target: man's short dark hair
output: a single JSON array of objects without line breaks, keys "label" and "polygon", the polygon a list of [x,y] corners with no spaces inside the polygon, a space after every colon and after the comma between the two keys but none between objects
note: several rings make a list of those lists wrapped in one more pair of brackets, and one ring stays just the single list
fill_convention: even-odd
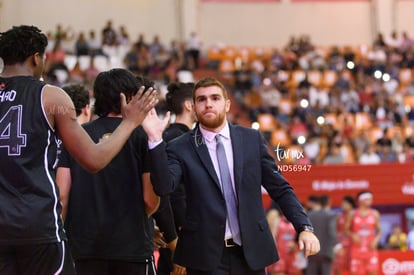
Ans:
[{"label": "man's short dark hair", "polygon": [[83,108],[87,106],[90,102],[90,100],[89,91],[83,85],[79,84],[68,84],[62,87],[62,89],[69,95],[73,102],[75,107],[76,112],[76,116],[79,116],[81,113]]},{"label": "man's short dark hair", "polygon": [[100,117],[105,117],[110,113],[119,114],[121,113],[120,94],[124,93],[127,99],[136,94],[141,86],[145,86],[147,89],[153,86],[153,82],[141,76],[135,76],[133,73],[126,69],[120,68],[117,68],[99,73],[94,84],[94,94],[95,100],[94,109],[94,113]]},{"label": "man's short dark hair", "polygon": [[175,114],[179,115],[183,113],[184,108],[183,107],[184,102],[187,100],[192,100],[192,96],[194,85],[195,84],[191,82],[187,83],[181,83],[173,82],[175,83],[170,83],[167,87],[168,92],[166,95],[166,101],[168,110]]},{"label": "man's short dark hair", "polygon": [[41,30],[34,26],[20,25],[22,26],[15,26],[5,32],[0,32],[0,56],[3,60],[4,65],[12,65],[24,62],[27,58],[36,53],[39,53],[42,57],[45,52],[48,42],[46,35],[41,32]]}]

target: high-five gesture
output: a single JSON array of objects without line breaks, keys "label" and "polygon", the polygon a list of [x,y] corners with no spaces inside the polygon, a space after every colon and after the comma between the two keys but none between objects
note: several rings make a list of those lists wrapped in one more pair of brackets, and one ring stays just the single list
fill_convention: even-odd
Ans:
[{"label": "high-five gesture", "polygon": [[125,121],[129,121],[133,122],[136,126],[140,125],[147,115],[147,114],[158,102],[156,90],[150,87],[145,93],[145,87],[140,87],[137,93],[131,97],[128,103],[124,94],[122,93],[120,94],[121,100],[121,109],[122,115]]},{"label": "high-five gesture", "polygon": [[142,125],[144,129],[148,136],[148,141],[153,142],[160,141],[162,138],[163,131],[164,131],[168,124],[170,119],[170,112],[167,112],[163,118],[158,117],[158,115],[154,107],[153,109],[148,112],[147,116],[143,122]]}]

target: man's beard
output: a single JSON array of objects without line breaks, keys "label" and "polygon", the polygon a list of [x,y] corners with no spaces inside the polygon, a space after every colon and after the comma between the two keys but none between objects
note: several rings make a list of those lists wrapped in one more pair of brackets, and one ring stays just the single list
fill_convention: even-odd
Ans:
[{"label": "man's beard", "polygon": [[225,119],[225,112],[221,112],[217,114],[217,116],[213,119],[206,119],[201,116],[197,116],[199,123],[203,126],[210,129],[214,129],[219,127],[224,123]]}]

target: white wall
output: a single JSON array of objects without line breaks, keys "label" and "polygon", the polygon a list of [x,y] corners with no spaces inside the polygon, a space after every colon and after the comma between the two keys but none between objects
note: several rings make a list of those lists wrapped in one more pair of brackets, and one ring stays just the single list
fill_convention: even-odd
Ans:
[{"label": "white wall", "polygon": [[201,5],[201,27],[200,32],[204,39],[211,42],[215,40],[225,43],[234,43],[244,45],[274,45],[281,46],[286,45],[291,35],[297,36],[304,34],[309,34],[313,42],[319,45],[344,44],[357,44],[371,42],[370,3],[364,1],[360,2],[356,1],[332,3],[327,2],[307,3],[293,3],[286,1],[278,3],[215,4],[211,3]]},{"label": "white wall", "polygon": [[396,9],[394,17],[395,17],[396,25],[396,29],[401,32],[403,31],[407,31],[413,38],[414,36],[414,23],[412,17],[413,19],[414,9],[414,1],[405,1],[401,0],[396,2]]},{"label": "white wall", "polygon": [[139,33],[144,33],[147,41],[151,41],[154,35],[158,34],[164,43],[169,43],[172,38],[177,38],[178,34],[178,27],[176,23],[176,4],[175,0],[3,0],[3,9],[0,13],[0,29],[3,30],[7,29],[13,25],[28,24],[37,25],[44,31],[54,30],[59,22],[64,28],[69,26],[76,31],[88,31],[92,29],[100,33],[106,23],[110,18],[113,22],[114,28],[118,29],[120,25],[125,25],[133,40],[137,39]]},{"label": "white wall", "polygon": [[126,25],[132,39],[136,39],[139,33],[143,33],[149,42],[155,34],[160,35],[162,42],[167,44],[172,39],[181,39],[188,36],[190,31],[198,31],[206,48],[216,42],[237,45],[285,46],[291,35],[308,34],[316,45],[346,45],[371,44],[377,31],[382,29],[378,22],[387,22],[384,34],[388,35],[388,29],[392,28],[400,32],[405,30],[414,37],[414,25],[411,18],[414,11],[414,1],[402,0],[386,0],[388,7],[392,1],[393,12],[383,13],[385,6],[374,8],[372,2],[382,6],[383,0],[361,1],[342,1],[332,2],[318,1],[312,4],[304,2],[294,3],[288,0],[272,3],[204,3],[198,0],[12,0],[0,0],[0,30],[5,30],[13,25],[24,24],[38,25],[44,31],[54,30],[58,23],[71,27],[77,31],[101,30],[108,19],[112,20],[115,28]]}]

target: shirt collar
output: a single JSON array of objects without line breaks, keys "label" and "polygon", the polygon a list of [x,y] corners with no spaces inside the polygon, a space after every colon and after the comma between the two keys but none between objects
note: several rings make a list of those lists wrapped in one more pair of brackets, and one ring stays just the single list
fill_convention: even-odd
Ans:
[{"label": "shirt collar", "polygon": [[226,121],[225,125],[221,131],[217,133],[215,132],[209,131],[199,126],[200,131],[202,134],[204,139],[208,141],[210,144],[214,140],[216,135],[219,134],[226,139],[230,139],[230,132],[228,122]]}]

